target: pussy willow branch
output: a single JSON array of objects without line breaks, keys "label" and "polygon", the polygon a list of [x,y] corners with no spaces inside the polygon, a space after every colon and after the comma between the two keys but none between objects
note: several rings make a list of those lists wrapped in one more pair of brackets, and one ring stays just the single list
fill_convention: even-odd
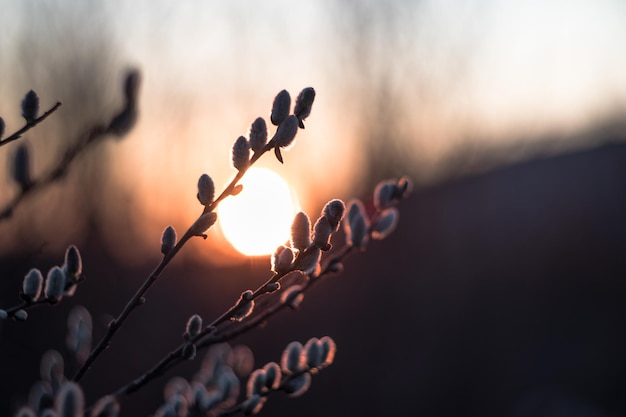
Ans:
[{"label": "pussy willow branch", "polygon": [[[109,346],[112,339],[125,321],[135,309],[145,302],[145,295],[158,279],[162,272],[191,237],[196,236],[192,230],[193,224],[187,230],[181,238],[167,254],[165,255],[157,266],[131,298],[117,318],[110,323],[104,336],[72,378],[73,381],[78,382],[83,376],[100,354]],[[205,206],[201,215],[198,219],[203,215],[214,211],[221,201],[233,193],[235,187],[251,166],[264,154],[268,151],[274,148],[275,141],[273,137],[260,151],[253,154],[247,166],[239,171],[228,185],[222,192],[212,203]]]},{"label": "pussy willow branch", "polygon": [[26,188],[22,188],[18,194],[0,211],[0,221],[8,219],[12,214],[16,207],[27,197],[53,183],[62,179],[75,159],[81,154],[104,138],[110,133],[109,129],[102,126],[97,126],[82,135],[82,139],[75,143],[66,150],[57,164],[50,171],[39,178],[32,181]]},{"label": "pussy willow branch", "polygon": [[[8,318],[15,317],[15,313],[20,310],[28,310],[44,305],[48,305],[50,306],[55,305],[61,301],[55,300],[43,297],[34,301],[30,300],[25,300],[21,303],[5,310]],[[66,283],[65,291],[69,289],[71,286],[76,285],[84,281],[85,277],[81,276],[77,281],[71,282]]]},{"label": "pussy willow branch", "polygon": [[28,122],[20,129],[11,135],[4,139],[0,141],[0,146],[5,145],[20,138],[26,132],[40,123],[44,120],[61,106],[61,102],[57,102],[55,105],[39,117],[30,122]]},{"label": "pussy willow branch", "polygon": [[[199,334],[170,352],[148,371],[111,394],[116,398],[133,393],[149,383],[180,363],[187,360],[183,356],[183,350],[187,343],[195,343],[198,349],[204,349],[214,344],[228,341],[256,327],[261,323],[280,311],[288,305],[279,301],[274,305],[242,323],[233,323],[233,329],[229,332],[218,334],[215,327],[229,319],[240,304],[236,304],[210,324]],[[332,272],[330,266],[345,259],[354,247],[345,245],[325,263],[325,267],[316,275],[310,276],[310,280],[303,286],[303,293],[323,276]],[[293,270],[283,274],[275,274],[255,291],[256,298],[264,294],[263,290],[269,283],[276,282]],[[200,340],[206,337],[204,341]]]},{"label": "pussy willow branch", "polygon": [[[305,374],[310,372],[310,369],[304,370],[305,371],[295,372],[288,375],[284,375],[278,388],[267,388],[269,390],[258,393],[261,397],[268,397],[271,393],[278,392],[284,390],[290,381]],[[223,417],[235,415],[239,413],[244,411],[245,404],[246,398],[238,403],[229,408],[215,414],[215,416]]]}]

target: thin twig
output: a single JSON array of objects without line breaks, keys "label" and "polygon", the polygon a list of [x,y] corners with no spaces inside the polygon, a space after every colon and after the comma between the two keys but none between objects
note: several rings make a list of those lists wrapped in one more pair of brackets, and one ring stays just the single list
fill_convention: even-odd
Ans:
[{"label": "thin twig", "polygon": [[54,106],[39,117],[31,121],[26,123],[23,127],[8,137],[0,141],[0,146],[5,145],[20,138],[26,132],[40,123],[44,120],[51,114],[55,111],[62,105],[61,102],[57,102]]},{"label": "thin twig", "polygon": [[109,133],[107,129],[101,126],[96,126],[83,135],[83,139],[77,142],[72,146],[67,149],[57,164],[49,171],[37,179],[32,180],[26,188],[22,188],[6,206],[0,210],[0,221],[10,218],[16,208],[25,198],[42,189],[60,180],[64,177],[73,161],[82,153],[92,146],[97,143]]},{"label": "thin twig", "polygon": [[[232,331],[220,334],[215,330],[215,326],[228,320],[236,309],[236,304],[206,327],[204,331],[193,338],[189,341],[182,344],[169,353],[148,371],[124,386],[115,391],[112,395],[117,398],[133,393],[160,376],[181,362],[185,361],[182,351],[187,343],[194,343],[198,349],[203,349],[217,343],[228,341],[254,328],[287,306],[285,303],[277,302],[273,306],[242,323],[235,323]],[[330,265],[342,261],[351,252],[353,247],[346,245],[327,261],[325,266],[317,275],[311,276],[309,281],[303,286],[303,293],[322,277],[333,272]],[[255,293],[264,287],[270,282],[279,282],[275,278],[280,274],[274,274],[270,280],[259,287]],[[287,273],[279,276],[284,277]]]},{"label": "thin twig", "polygon": [[[112,339],[125,321],[136,308],[145,302],[145,295],[160,276],[162,272],[191,237],[196,236],[192,230],[193,224],[187,230],[182,237],[174,246],[163,258],[159,264],[154,270],[135,294],[131,298],[117,318],[110,323],[104,336],[72,378],[73,381],[78,382],[83,376],[100,354],[109,346]],[[198,219],[203,215],[214,211],[222,200],[232,194],[237,184],[245,174],[249,168],[265,153],[275,147],[275,141],[273,137],[260,151],[253,154],[247,166],[243,169],[239,170],[233,179],[229,184],[215,200],[205,206],[201,215]]]}]

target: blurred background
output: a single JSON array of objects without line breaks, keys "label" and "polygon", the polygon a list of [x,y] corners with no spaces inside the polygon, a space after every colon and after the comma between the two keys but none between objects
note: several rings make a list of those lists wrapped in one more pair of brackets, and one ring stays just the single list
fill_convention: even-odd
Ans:
[{"label": "blurred background", "polygon": [[[10,415],[26,400],[29,387],[38,377],[38,360],[48,348],[64,350],[65,318],[73,305],[83,304],[92,312],[96,338],[159,261],[160,232],[169,224],[182,233],[202,210],[196,200],[196,182],[201,173],[209,173],[219,188],[236,173],[229,163],[232,143],[258,115],[268,118],[273,97],[283,88],[295,96],[303,87],[314,86],[317,95],[313,110],[282,165],[269,155],[258,163],[282,175],[297,192],[302,209],[314,216],[330,198],[371,200],[370,191],[379,180],[408,174],[417,187],[402,207],[398,230],[386,241],[373,243],[367,252],[348,259],[345,272],[313,290],[298,312],[285,314],[239,340],[253,348],[260,364],[277,359],[286,343],[330,334],[339,346],[335,365],[313,378],[312,390],[298,400],[274,396],[262,412],[268,415],[339,415],[626,416],[626,306],[626,220],[626,3],[617,0],[575,1],[324,1],[294,2],[193,1],[177,4],[161,1],[0,1],[0,113],[10,134],[22,126],[19,103],[30,88],[39,94],[42,112],[61,100],[62,109],[24,136],[33,153],[35,174],[45,172],[87,128],[108,121],[122,104],[121,83],[129,67],[142,73],[138,125],[121,141],[107,141],[81,156],[64,181],[25,201],[8,221],[0,222],[0,307],[16,305],[23,275],[33,266],[44,270],[60,262],[68,243],[80,247],[88,281],[56,308],[33,310],[27,323],[0,322],[0,415]],[[268,257],[245,258],[233,251],[216,228],[206,241],[191,241],[172,265],[84,381],[90,401],[135,377],[180,342],[186,319],[195,312],[209,320],[231,305],[242,290],[258,286],[268,276]],[[165,378],[122,403],[123,415],[147,415],[157,408]],[[0,181],[0,207],[18,191],[6,173]],[[0,149],[0,169],[7,173],[16,143]],[[171,373],[190,377],[199,364],[197,360]]]}]

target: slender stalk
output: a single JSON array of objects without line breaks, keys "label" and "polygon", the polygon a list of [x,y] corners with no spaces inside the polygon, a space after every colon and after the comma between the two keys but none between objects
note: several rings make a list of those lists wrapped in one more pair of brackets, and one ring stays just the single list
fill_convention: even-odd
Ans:
[{"label": "slender stalk", "polygon": [[[238,305],[236,304],[206,327],[204,331],[189,341],[182,344],[169,353],[145,373],[117,390],[112,395],[118,398],[135,392],[150,382],[185,360],[182,354],[184,347],[187,343],[195,343],[198,349],[203,349],[215,344],[231,340],[238,336],[251,330],[283,309],[288,305],[278,302],[271,307],[242,323],[235,323],[233,329],[219,334],[214,327],[228,320]],[[340,262],[351,253],[353,247],[344,245],[332,258],[327,261],[325,266],[317,276],[313,276],[302,289],[303,293],[323,276],[332,272],[330,266],[336,262]],[[270,282],[276,282],[286,274],[275,274],[254,293],[256,293]]]},{"label": "slender stalk", "polygon": [[57,110],[61,106],[61,102],[57,102],[54,106],[47,111],[38,118],[37,118],[31,122],[26,123],[23,127],[8,137],[0,141],[0,146],[5,145],[20,138],[26,132],[40,123],[44,120],[51,114]]},{"label": "slender stalk", "polygon": [[[109,347],[111,341],[126,320],[134,310],[145,302],[144,296],[158,279],[162,272],[191,237],[195,236],[191,225],[181,238],[170,251],[166,254],[158,265],[148,277],[137,291],[131,298],[119,315],[109,325],[105,334],[72,378],[73,381],[79,382],[93,363],[104,350]],[[256,162],[264,153],[274,148],[274,137],[265,146],[262,150],[253,154],[247,167],[238,171],[234,178],[222,192],[211,204],[207,204],[203,210],[202,215],[214,211],[221,201],[233,193],[237,184],[245,174],[250,166]],[[226,315],[220,320],[227,320]]]}]

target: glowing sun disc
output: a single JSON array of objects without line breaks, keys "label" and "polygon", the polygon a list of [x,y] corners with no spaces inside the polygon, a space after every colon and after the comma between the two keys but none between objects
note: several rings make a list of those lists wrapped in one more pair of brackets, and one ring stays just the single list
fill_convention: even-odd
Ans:
[{"label": "glowing sun disc", "polygon": [[290,229],[293,218],[299,209],[297,198],[292,190],[284,179],[273,171],[263,168],[250,168],[239,183],[243,185],[243,189],[240,194],[226,198],[219,204],[218,217],[221,230],[228,241],[238,252],[248,256],[259,256],[273,253],[277,246],[285,243],[290,238]]}]

